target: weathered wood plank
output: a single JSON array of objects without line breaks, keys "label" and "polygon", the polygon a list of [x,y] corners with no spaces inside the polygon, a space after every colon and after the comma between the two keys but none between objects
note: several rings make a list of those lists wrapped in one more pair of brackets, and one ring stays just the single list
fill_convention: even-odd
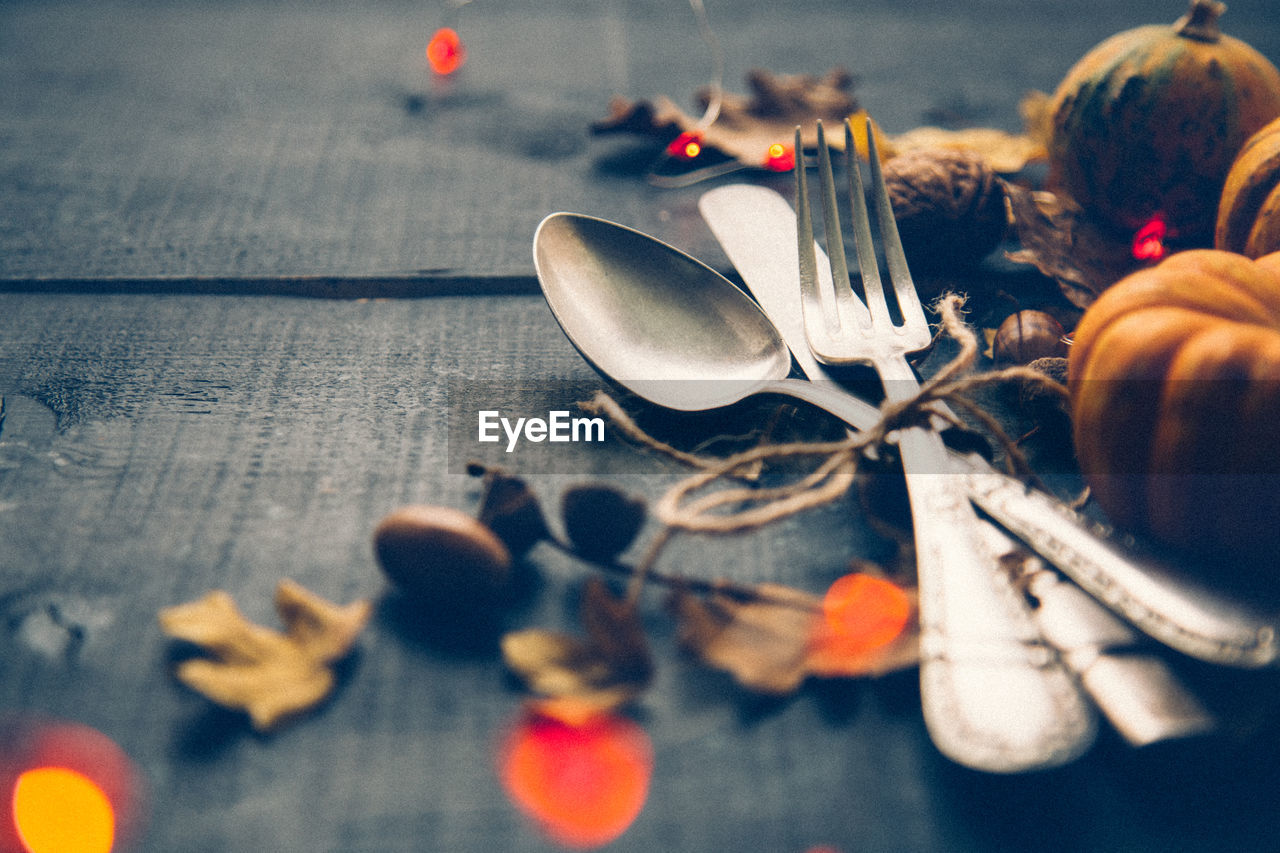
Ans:
[{"label": "weathered wood plank", "polygon": [[[90,724],[117,740],[144,772],[151,800],[145,850],[551,850],[505,800],[493,768],[495,744],[519,707],[520,694],[503,678],[490,634],[466,645],[435,635],[387,598],[370,552],[369,535],[383,512],[410,500],[473,506],[478,487],[453,467],[447,443],[450,410],[518,398],[524,405],[564,406],[598,386],[537,297],[335,301],[208,296],[3,294],[0,298],[0,387],[9,407],[0,442],[0,711],[50,715]],[[648,608],[661,670],[640,714],[656,748],[657,768],[647,808],[613,850],[800,850],[826,843],[843,850],[1262,850],[1274,831],[1277,740],[1272,729],[1218,753],[1191,749],[1139,756],[1106,739],[1085,761],[1056,773],[1006,779],[979,776],[946,765],[925,740],[912,677],[811,688],[789,701],[757,701],[680,659],[656,594]],[[270,592],[287,575],[336,600],[376,596],[380,606],[337,695],[321,712],[272,737],[254,736],[240,716],[214,710],[167,675],[173,649],[157,630],[155,611],[220,586],[232,592],[250,617],[274,625]],[[862,528],[851,505],[838,505],[743,538],[679,542],[664,565],[699,575],[776,581],[820,591],[855,554],[882,555],[885,545]],[[654,496],[679,470],[636,465],[636,450],[610,445],[576,449],[531,478],[552,509],[563,486],[605,474],[630,490]],[[551,549],[532,554],[542,585],[508,624],[572,627],[572,590],[584,570]],[[1275,695],[1274,680],[1211,676],[1209,685],[1245,696]],[[476,377],[504,377],[501,387]]]},{"label": "weathered wood plank", "polygon": [[[529,239],[543,215],[562,208],[616,219],[689,247],[713,265],[724,261],[695,213],[699,187],[674,192],[646,186],[638,174],[654,151],[635,157],[630,141],[588,138],[586,127],[607,114],[609,97],[651,98],[663,93],[693,111],[693,93],[713,72],[690,11],[681,0],[556,0],[534,4],[472,2],[459,17],[471,58],[458,80],[434,86],[421,56],[429,34],[442,22],[444,5],[391,0],[358,4],[286,0],[218,4],[63,1],[0,3],[0,279],[185,276],[388,276],[425,270],[454,275],[514,276],[531,273]],[[1018,129],[1018,100],[1030,89],[1050,90],[1083,51],[1118,29],[1175,19],[1185,3],[1159,0],[1119,4],[1085,0],[1031,6],[1011,0],[874,4],[805,0],[776,7],[735,0],[707,9],[726,54],[726,86],[741,93],[748,68],[818,74],[839,63],[859,75],[858,99],[892,132],[943,119]],[[1224,27],[1280,61],[1280,36],[1269,0],[1233,0]]]}]

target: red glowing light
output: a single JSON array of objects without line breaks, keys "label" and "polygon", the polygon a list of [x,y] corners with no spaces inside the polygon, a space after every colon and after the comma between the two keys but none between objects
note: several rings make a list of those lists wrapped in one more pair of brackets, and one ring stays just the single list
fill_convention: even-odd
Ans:
[{"label": "red glowing light", "polygon": [[500,757],[500,775],[506,791],[519,808],[535,819],[552,839],[567,846],[585,849],[603,845],[619,837],[638,816],[646,801],[653,765],[652,747],[647,734],[635,722],[610,714],[599,714],[579,726],[534,713],[525,712],[505,740]]},{"label": "red glowing light", "polygon": [[695,159],[700,155],[702,148],[702,134],[691,130],[681,133],[667,145],[666,151],[668,155],[677,159],[689,161]]},{"label": "red glowing light", "polygon": [[1157,261],[1163,258],[1167,253],[1165,242],[1168,235],[1169,228],[1162,214],[1157,213],[1140,229],[1134,235],[1132,247],[1132,254],[1135,259],[1146,261]]},{"label": "red glowing light", "polygon": [[426,46],[426,58],[431,68],[435,73],[446,76],[452,74],[462,67],[466,59],[466,50],[459,35],[454,29],[447,27],[441,27],[432,37]]},{"label": "red glowing light", "polygon": [[851,657],[860,656],[887,646],[903,632],[911,617],[912,605],[909,597],[900,587],[886,580],[860,573],[852,573],[837,579],[827,591],[822,604],[823,619],[816,641],[826,653]]},{"label": "red glowing light", "polygon": [[781,143],[774,143],[768,149],[764,163],[765,168],[773,171],[782,172],[791,171],[795,166],[795,153],[792,146]]},{"label": "red glowing light", "polygon": [[113,741],[93,729],[76,724],[25,719],[0,719],[0,788],[6,801],[0,809],[0,852],[15,853],[107,853],[117,845],[128,845],[141,827],[141,780],[131,761]]}]

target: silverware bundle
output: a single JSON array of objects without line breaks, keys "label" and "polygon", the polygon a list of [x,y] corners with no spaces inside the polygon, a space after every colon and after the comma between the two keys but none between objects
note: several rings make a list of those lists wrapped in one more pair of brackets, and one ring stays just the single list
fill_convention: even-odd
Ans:
[{"label": "silverware bundle", "polygon": [[[1204,586],[1130,550],[1052,497],[994,470],[982,458],[947,452],[935,432],[920,427],[898,431],[917,544],[922,635],[921,692],[927,728],[940,751],[965,766],[991,772],[1016,772],[1064,764],[1088,749],[1096,734],[1095,705],[1129,742],[1138,745],[1205,732],[1214,722],[1156,652],[1155,641],[1199,660],[1247,669],[1280,663],[1277,616]],[[831,382],[823,364],[870,363],[881,373],[888,398],[909,396],[916,380],[903,355],[928,343],[928,329],[910,278],[874,150],[870,156],[873,199],[888,273],[902,323],[892,323],[880,277],[858,163],[847,140],[851,227],[867,304],[852,291],[841,239],[836,190],[826,146],[821,144],[818,177],[831,258],[814,242],[804,165],[797,164],[797,209],[772,190],[747,184],[717,188],[702,196],[700,210],[760,307],[709,268],[647,235],[590,217],[559,213],[546,217],[535,236],[535,263],[546,300],[569,338],[598,370],[648,400],[670,408],[694,410],[729,404],[755,393],[784,394],[825,409],[858,430],[875,426],[880,413]],[[1002,561],[1022,543],[1037,555]],[[791,356],[808,379],[788,379]]]}]

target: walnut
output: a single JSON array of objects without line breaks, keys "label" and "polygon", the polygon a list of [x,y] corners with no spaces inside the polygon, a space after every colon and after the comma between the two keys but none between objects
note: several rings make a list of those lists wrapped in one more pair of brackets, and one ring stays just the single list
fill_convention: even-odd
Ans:
[{"label": "walnut", "polygon": [[1004,320],[997,329],[993,341],[993,358],[998,361],[1020,364],[1027,364],[1040,359],[1066,356],[1068,348],[1063,326],[1052,316],[1043,311],[1028,309],[1014,313]]},{"label": "walnut", "polygon": [[1004,184],[979,154],[963,150],[932,149],[906,152],[891,159],[884,165],[884,177],[908,261],[914,270],[923,272],[948,270],[975,265],[994,250],[1003,238],[1006,225]]}]

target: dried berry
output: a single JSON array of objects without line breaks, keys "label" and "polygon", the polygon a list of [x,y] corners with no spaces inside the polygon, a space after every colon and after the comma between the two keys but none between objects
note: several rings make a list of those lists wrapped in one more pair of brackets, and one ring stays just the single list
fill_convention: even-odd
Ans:
[{"label": "dried berry", "polygon": [[638,533],[646,515],[644,500],[630,497],[611,486],[593,484],[573,487],[564,493],[561,508],[567,535],[577,551],[589,559],[611,560],[628,547]]},{"label": "dried berry", "polygon": [[520,558],[537,542],[547,537],[549,532],[537,498],[524,480],[496,468],[484,470],[485,490],[478,514],[479,521],[490,528],[506,546],[514,558]]},{"label": "dried berry", "polygon": [[885,183],[894,211],[906,256],[911,266],[918,271],[934,271],[975,264],[996,249],[1007,227],[1004,184],[979,154],[963,150],[933,149],[911,151],[892,158],[884,166]]},{"label": "dried berry", "polygon": [[453,607],[484,606],[497,604],[505,598],[511,578],[511,553],[490,527],[462,511],[446,506],[413,505],[401,508],[386,516],[376,528],[373,539],[375,554],[383,571],[396,587],[419,603],[435,610],[446,611]]},{"label": "dried berry", "polygon": [[993,357],[998,361],[1027,364],[1038,359],[1064,357],[1068,353],[1063,326],[1052,316],[1039,310],[1022,310],[1006,318],[997,329],[993,343]]}]

